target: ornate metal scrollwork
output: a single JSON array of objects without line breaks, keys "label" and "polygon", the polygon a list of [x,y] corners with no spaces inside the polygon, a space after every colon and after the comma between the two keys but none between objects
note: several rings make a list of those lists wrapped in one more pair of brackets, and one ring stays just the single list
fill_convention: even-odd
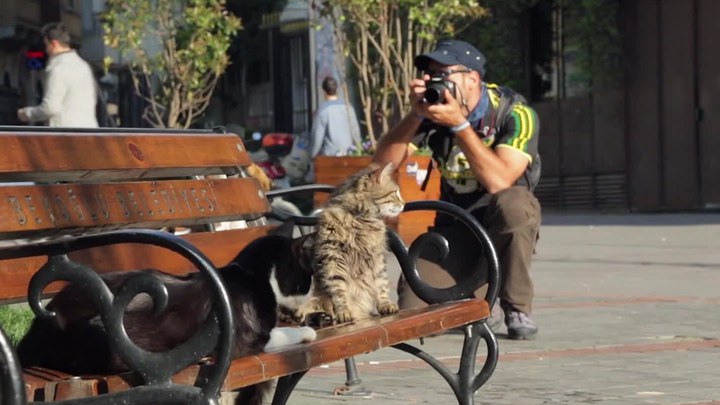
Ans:
[{"label": "ornate metal scrollwork", "polygon": [[[498,344],[494,334],[485,321],[481,320],[464,326],[464,342],[457,372],[453,372],[442,362],[415,346],[405,343],[398,344],[393,347],[418,357],[436,370],[446,381],[452,389],[460,405],[470,405],[474,403],[474,394],[491,376],[497,364],[498,358]],[[418,297],[431,304],[473,297],[475,292],[484,282],[484,276],[481,268],[467,269],[470,273],[465,282],[446,288],[436,288],[429,285],[421,279],[417,269],[417,261],[423,251],[430,248],[437,249],[443,258],[447,256],[450,247],[447,240],[439,234],[430,231],[419,236],[407,249],[399,236],[393,230],[388,230],[390,246],[398,260],[406,280]],[[474,217],[456,205],[441,201],[427,201],[407,202],[404,211],[431,210],[451,215],[470,230],[477,240],[479,248],[483,250],[488,272],[487,278],[488,288],[485,299],[492,309],[498,294],[500,276],[498,259],[492,242],[484,229]],[[483,368],[476,374],[475,367],[478,348],[481,340],[485,340],[487,351]]]},{"label": "ornate metal scrollwork", "polygon": [[[431,231],[421,235],[411,243],[410,248],[406,248],[399,236],[393,231],[389,229],[388,234],[390,246],[398,260],[406,280],[418,297],[431,304],[474,297],[474,293],[485,281],[485,276],[480,269],[469,269],[468,278],[462,283],[445,288],[438,288],[430,286],[420,278],[416,265],[422,251],[431,247],[438,250],[443,257],[449,253],[448,241],[440,235]],[[487,278],[488,288],[485,299],[492,308],[498,295],[500,277],[498,260],[492,242],[481,224],[471,215],[461,208],[453,204],[441,201],[429,200],[408,202],[405,206],[404,212],[423,210],[431,210],[451,215],[462,225],[467,227],[475,237],[478,243],[478,248],[483,250],[488,272]]]},{"label": "ornate metal scrollwork", "polygon": [[[388,230],[389,246],[397,258],[406,279],[413,290],[421,299],[431,304],[473,297],[476,290],[487,281],[488,287],[485,299],[491,307],[495,304],[499,288],[500,276],[498,259],[492,242],[482,225],[471,214],[454,204],[437,200],[422,200],[405,203],[404,212],[428,210],[443,213],[454,217],[461,226],[467,227],[478,242],[478,248],[483,250],[487,266],[487,280],[481,269],[470,269],[468,277],[463,283],[445,288],[436,288],[429,285],[420,278],[416,266],[417,261],[423,251],[430,248],[436,249],[445,257],[449,251],[448,241],[440,235],[431,231],[423,234],[413,241],[408,249],[397,234],[393,230]],[[268,198],[302,192],[312,191],[317,192],[333,192],[334,186],[313,184],[278,190],[274,190],[267,193]],[[292,216],[288,219],[300,226],[312,226],[317,224],[317,218],[313,216]]]},{"label": "ornate metal scrollwork", "polygon": [[[49,260],[34,276],[29,287],[29,303],[37,316],[50,317],[55,315],[43,307],[41,300],[42,291],[49,283],[62,280],[80,284],[97,309],[107,333],[111,347],[125,363],[142,377],[146,385],[129,390],[101,397],[70,401],[80,403],[144,403],[169,403],[167,398],[174,398],[174,402],[183,397],[186,402],[215,404],[231,361],[231,355],[234,344],[234,321],[229,296],[218,273],[208,258],[187,241],[169,233],[150,230],[124,230],[68,239],[40,246],[29,246],[2,253],[3,258],[48,254]],[[215,300],[212,314],[191,338],[169,351],[159,353],[145,351],[134,344],[124,329],[123,316],[130,301],[139,294],[144,293],[151,296],[156,314],[164,310],[168,300],[167,289],[163,283],[148,273],[132,274],[114,295],[99,275],[88,266],[71,261],[66,254],[73,251],[117,243],[141,243],[159,246],[173,251],[185,257],[208,278]],[[199,361],[211,351],[215,354],[213,363],[207,366],[195,387],[172,384],[171,377],[184,368]]]},{"label": "ornate metal scrollwork", "polygon": [[[483,268],[468,269],[469,275],[462,283],[446,288],[435,288],[422,281],[417,269],[417,261],[425,249],[436,249],[443,258],[448,255],[450,247],[448,241],[438,233],[430,231],[423,234],[413,241],[408,249],[395,231],[388,229],[389,246],[399,262],[403,274],[413,290],[420,298],[431,304],[457,300],[473,297],[476,290],[487,281],[488,289],[485,298],[491,308],[495,303],[498,294],[500,278],[498,258],[491,240],[481,224],[470,214],[456,205],[441,201],[428,200],[410,202],[405,205],[404,212],[426,210],[437,211],[454,217],[460,225],[468,228],[477,241],[487,265],[487,275],[483,274]],[[422,359],[435,369],[450,385],[460,405],[469,405],[473,403],[473,395],[491,376],[497,364],[499,351],[497,341],[494,334],[485,321],[481,320],[464,326],[465,335],[458,372],[453,372],[441,361],[407,342],[392,346]],[[281,405],[285,403],[296,383],[305,374],[304,372],[282,378],[272,404]],[[290,194],[294,192],[309,190],[327,192],[332,191],[334,187],[322,185],[311,185],[306,187],[296,187],[268,193],[268,197]],[[481,340],[485,341],[487,352],[484,365],[479,372],[475,372],[476,357]],[[299,226],[312,226],[317,224],[317,216],[294,216],[289,219]]]},{"label": "ornate metal scrollwork", "polygon": [[0,403],[7,405],[21,405],[26,403],[25,385],[22,376],[22,371],[17,356],[9,339],[2,328],[0,326],[0,384],[2,384],[0,390]]}]

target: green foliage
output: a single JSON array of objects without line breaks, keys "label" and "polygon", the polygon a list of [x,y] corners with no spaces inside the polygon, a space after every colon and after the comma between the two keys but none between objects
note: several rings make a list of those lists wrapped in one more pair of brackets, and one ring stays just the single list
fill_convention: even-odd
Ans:
[{"label": "green foliage", "polygon": [[588,83],[599,82],[605,83],[618,81],[622,74],[622,62],[621,35],[619,27],[619,2],[604,0],[575,0],[562,2],[565,9],[565,22],[567,41],[567,45],[573,49],[574,63],[578,70],[577,76],[570,79]]},{"label": "green foliage", "polygon": [[224,0],[106,0],[106,10],[104,14],[105,44],[118,50],[124,59],[128,60],[137,94],[150,103],[143,116],[154,126],[159,127],[189,127],[206,109],[218,78],[229,64],[227,53],[233,37],[241,27],[241,20],[227,12]]},{"label": "green foliage", "polygon": [[367,131],[367,136],[374,144],[377,132],[387,132],[390,123],[409,110],[408,90],[410,81],[417,76],[413,62],[415,55],[428,51],[438,39],[455,36],[470,24],[486,15],[486,10],[478,5],[476,0],[325,0],[320,13],[333,23],[337,47],[351,60],[363,110],[362,121]]},{"label": "green foliage", "polygon": [[483,80],[508,86],[519,92],[523,93],[527,91],[525,80],[525,61],[523,53],[523,43],[521,22],[523,13],[538,0],[481,0],[481,4],[489,10],[488,17],[471,26],[460,34],[459,38],[474,44],[486,56],[486,75]]},{"label": "green foliage", "polygon": [[[489,9],[489,16],[461,33],[459,37],[477,45],[487,58],[487,72],[485,80],[506,85],[524,94],[531,94],[527,78],[529,66],[526,41],[542,35],[557,35],[552,32],[552,13],[533,13],[540,8],[560,13],[563,20],[563,30],[564,60],[571,63],[564,68],[570,68],[567,80],[590,88],[594,85],[617,82],[622,74],[622,41],[619,25],[619,0],[479,0],[481,5]],[[531,52],[534,56],[533,63],[545,66],[552,65],[556,50],[550,42],[531,41]],[[533,19],[535,31],[524,33],[528,20]],[[537,28],[548,31],[538,33]],[[544,45],[548,48],[540,49]]]},{"label": "green foliage", "polygon": [[10,340],[15,346],[19,341],[28,331],[34,317],[34,313],[27,307],[13,306],[4,305],[0,307],[0,324]]},{"label": "green foliage", "polygon": [[413,151],[412,155],[417,156],[432,156],[432,149],[426,146],[425,146],[418,148]]}]

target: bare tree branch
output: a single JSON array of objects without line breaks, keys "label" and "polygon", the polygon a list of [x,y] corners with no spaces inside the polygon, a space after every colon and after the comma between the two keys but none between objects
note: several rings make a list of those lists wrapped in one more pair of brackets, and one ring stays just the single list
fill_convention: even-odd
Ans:
[{"label": "bare tree branch", "polygon": [[[153,126],[187,128],[207,109],[219,77],[229,62],[226,54],[234,34],[241,27],[240,20],[224,8],[224,3],[216,0],[105,0],[106,8],[104,29],[106,42],[120,51],[121,55],[132,55],[133,65],[130,72],[136,94],[148,104],[141,116]],[[143,46],[145,41],[159,43],[160,49],[156,54],[148,55]]]}]

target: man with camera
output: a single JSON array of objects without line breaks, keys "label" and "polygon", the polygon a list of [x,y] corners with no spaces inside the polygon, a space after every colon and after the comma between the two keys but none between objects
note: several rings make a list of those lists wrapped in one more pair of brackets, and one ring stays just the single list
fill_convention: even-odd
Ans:
[{"label": "man with camera", "polygon": [[[524,99],[510,89],[483,82],[485,58],[473,45],[457,40],[441,40],[434,51],[415,57],[415,65],[424,76],[410,83],[411,112],[379,140],[374,160],[382,163],[393,162],[398,165],[418,147],[428,147],[432,150],[434,163],[442,174],[441,199],[455,204],[467,210],[483,224],[492,239],[500,261],[501,281],[499,298],[509,336],[513,339],[532,339],[539,331],[531,315],[534,290],[530,269],[541,220],[541,208],[533,192],[540,175],[540,158],[538,152],[539,123],[535,111],[524,103]],[[444,261],[432,252],[425,252],[418,264],[420,275],[429,284],[439,287],[446,287],[463,280],[467,267],[483,266],[482,253],[469,242],[473,238],[464,227],[456,226],[453,219],[439,214],[432,229],[445,237],[454,249]],[[425,305],[401,279],[398,288],[401,309]],[[497,328],[501,322],[500,308],[493,308],[491,327]],[[478,290],[475,295],[481,296],[485,292]]]}]

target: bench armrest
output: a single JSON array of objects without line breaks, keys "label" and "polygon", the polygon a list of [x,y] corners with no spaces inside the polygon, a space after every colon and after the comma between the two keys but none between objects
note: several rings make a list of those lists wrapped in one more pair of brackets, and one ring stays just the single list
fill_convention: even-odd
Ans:
[{"label": "bench armrest", "polygon": [[[431,248],[439,249],[446,256],[449,250],[448,242],[440,235],[431,231],[424,233],[413,241],[409,249],[404,244],[396,232],[389,229],[388,234],[390,248],[397,258],[403,273],[413,291],[424,301],[431,304],[470,298],[474,297],[474,291],[484,284],[484,275],[481,268],[472,269],[471,274],[464,283],[445,288],[436,288],[429,285],[420,278],[416,266],[417,260],[424,249]],[[485,299],[492,308],[497,298],[500,280],[499,265],[498,258],[491,240],[482,226],[475,218],[466,211],[454,204],[437,200],[421,200],[406,203],[404,212],[428,210],[447,214],[455,218],[459,223],[468,228],[475,237],[478,247],[484,254],[488,270],[487,278],[488,288]],[[299,192],[334,192],[335,186],[320,184],[305,185],[267,192],[268,198],[283,196]],[[315,225],[317,221],[312,216],[290,216],[296,225],[305,226]],[[275,218],[283,220],[288,218]]]},{"label": "bench armrest", "polygon": [[[32,256],[48,256],[48,262],[32,277],[28,290],[28,303],[38,317],[53,317],[54,313],[44,308],[42,301],[43,290],[51,283],[57,281],[69,281],[83,286],[101,318],[112,348],[129,368],[140,374],[147,385],[160,389],[171,384],[171,377],[189,365],[197,363],[208,353],[213,352],[214,362],[207,367],[202,386],[198,387],[204,398],[214,398],[218,396],[231,361],[235,341],[233,313],[229,295],[219,274],[210,260],[191,243],[175,235],[161,231],[141,229],[112,231],[91,235],[60,239],[52,242],[0,250],[0,259],[5,259]],[[167,305],[168,293],[164,283],[146,272],[130,275],[114,295],[99,275],[89,266],[71,261],[67,254],[74,251],[122,243],[132,243],[153,245],[170,250],[184,257],[206,276],[213,291],[214,311],[195,334],[186,341],[166,352],[148,352],[138,347],[128,336],[123,325],[123,316],[128,305],[135,296],[142,292],[151,296],[156,314],[163,311]]]},{"label": "bench armrest", "polygon": [[[448,241],[437,233],[429,231],[421,235],[413,241],[408,249],[395,231],[388,230],[389,243],[391,249],[397,258],[405,278],[415,294],[424,301],[431,304],[464,299],[473,298],[475,291],[484,284],[484,275],[481,268],[474,268],[468,277],[462,284],[458,284],[445,288],[438,288],[430,286],[421,279],[416,265],[422,251],[428,248],[439,249],[443,256],[447,255],[449,251]],[[482,225],[471,215],[465,210],[454,204],[436,200],[420,200],[409,202],[405,205],[404,212],[428,210],[439,212],[453,216],[459,223],[467,227],[476,239],[477,246],[484,254],[487,266],[487,279],[488,287],[485,299],[492,309],[498,294],[500,278],[498,258],[491,240]]]},{"label": "bench armrest", "polygon": [[308,185],[295,186],[282,189],[278,189],[267,191],[266,194],[267,198],[280,197],[300,192],[323,192],[330,193],[334,191],[336,187],[331,185],[323,184],[306,184]]}]

